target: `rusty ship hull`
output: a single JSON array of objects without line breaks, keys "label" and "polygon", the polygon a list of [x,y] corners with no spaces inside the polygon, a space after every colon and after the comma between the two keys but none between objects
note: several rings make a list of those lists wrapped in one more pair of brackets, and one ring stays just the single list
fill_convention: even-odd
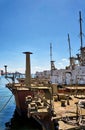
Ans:
[{"label": "rusty ship hull", "polygon": [[33,118],[36,122],[37,121],[39,125],[40,125],[42,130],[47,130],[49,127],[49,130],[55,130],[54,128],[54,124],[52,120],[51,121],[52,115],[50,107],[50,103],[46,103],[48,102],[46,101],[45,102],[45,106],[42,107],[41,105],[40,108],[36,110],[30,111],[30,116],[29,115],[28,116],[29,112],[28,113],[29,109],[28,104],[30,104],[26,102],[26,97],[30,96],[31,97],[34,99],[35,95],[38,95],[38,92],[41,97],[42,93],[43,92],[39,93],[39,92],[43,90],[45,90],[46,91],[46,97],[47,95],[46,99],[47,100],[47,97],[49,101],[49,94],[47,92],[49,90],[48,87],[31,87],[31,91],[29,88],[23,87],[20,83],[16,83],[14,84],[7,84],[6,86],[13,94],[15,99],[16,109],[17,112],[19,116],[22,116],[23,118],[26,117],[31,118],[29,117]]},{"label": "rusty ship hull", "polygon": [[25,116],[29,118],[31,117],[35,119],[41,126],[42,130],[55,130],[55,128],[53,120],[51,120],[52,116],[54,116],[53,110],[52,99],[52,90],[51,86],[42,86],[42,84],[39,86],[38,84],[34,85],[32,83],[31,78],[30,59],[30,54],[33,54],[30,52],[24,52],[25,55],[26,53],[26,69],[25,73],[26,72],[24,81],[22,83],[22,79],[18,79],[18,83],[15,82],[15,77],[16,77],[13,73],[13,76],[11,77],[8,76],[7,73],[7,67],[5,64],[5,74],[6,74],[5,78],[10,78],[12,79],[12,82],[7,84],[6,85],[7,88],[13,93],[15,100],[16,106],[16,110],[18,114],[24,117]]}]

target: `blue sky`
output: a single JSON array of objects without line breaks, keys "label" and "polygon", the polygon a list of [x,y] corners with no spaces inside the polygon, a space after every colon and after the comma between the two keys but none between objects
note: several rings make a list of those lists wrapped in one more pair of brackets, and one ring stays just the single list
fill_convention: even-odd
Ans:
[{"label": "blue sky", "polygon": [[[31,56],[31,69],[32,73],[36,71],[49,70],[50,68],[50,43],[52,43],[53,57],[54,62],[55,60],[55,66],[58,68],[63,68],[67,65],[69,65],[68,58],[69,60],[68,44],[67,35],[69,32],[72,51],[72,55],[75,56],[79,51],[80,46],[79,31],[79,11],[81,11],[83,20],[83,33],[85,33],[85,0],[0,0],[0,68],[2,68],[3,70],[5,64],[8,65],[8,70],[11,71],[22,71],[22,73],[25,69],[25,56],[22,52],[26,51],[30,51],[34,53]],[[85,41],[84,37],[83,39],[83,43]]]}]

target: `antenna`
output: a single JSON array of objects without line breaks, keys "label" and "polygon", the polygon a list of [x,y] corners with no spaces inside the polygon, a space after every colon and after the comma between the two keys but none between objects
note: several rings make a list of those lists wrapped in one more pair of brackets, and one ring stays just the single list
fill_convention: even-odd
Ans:
[{"label": "antenna", "polygon": [[83,45],[82,34],[83,36],[82,29],[82,20],[81,15],[81,11],[79,11],[79,16],[80,28],[80,36],[81,48],[82,50]]}]

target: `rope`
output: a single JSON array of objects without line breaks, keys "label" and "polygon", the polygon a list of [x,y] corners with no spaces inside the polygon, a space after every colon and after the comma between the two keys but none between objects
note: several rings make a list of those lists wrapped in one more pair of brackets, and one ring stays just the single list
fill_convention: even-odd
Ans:
[{"label": "rope", "polygon": [[11,99],[13,95],[11,95],[11,96],[8,100],[0,110],[0,112],[4,109]]},{"label": "rope", "polygon": [[7,95],[5,96],[0,96],[0,99],[4,97],[8,97],[12,95],[7,96],[9,95]]}]

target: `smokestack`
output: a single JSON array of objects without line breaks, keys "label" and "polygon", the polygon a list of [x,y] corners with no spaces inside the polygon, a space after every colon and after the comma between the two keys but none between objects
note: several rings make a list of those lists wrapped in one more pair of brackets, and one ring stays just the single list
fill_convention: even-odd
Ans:
[{"label": "smokestack", "polygon": [[33,54],[30,52],[24,52],[22,53],[26,54],[26,75],[25,79],[26,87],[29,87],[30,89],[31,85],[31,73],[30,60],[30,54]]}]

